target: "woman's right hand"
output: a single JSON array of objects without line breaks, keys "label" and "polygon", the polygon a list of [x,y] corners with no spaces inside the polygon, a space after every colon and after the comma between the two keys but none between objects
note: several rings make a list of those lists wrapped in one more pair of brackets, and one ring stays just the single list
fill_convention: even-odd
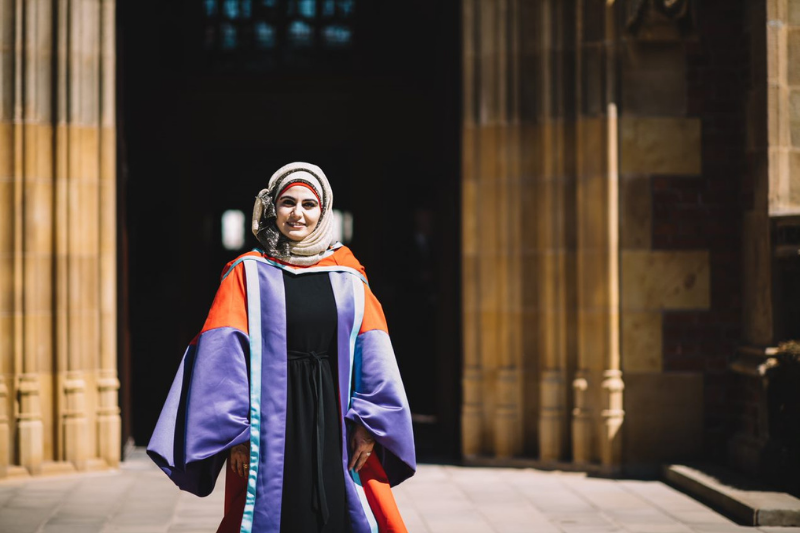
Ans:
[{"label": "woman's right hand", "polygon": [[249,469],[249,443],[242,443],[231,448],[229,461],[232,469],[239,475],[244,478],[248,477]]}]

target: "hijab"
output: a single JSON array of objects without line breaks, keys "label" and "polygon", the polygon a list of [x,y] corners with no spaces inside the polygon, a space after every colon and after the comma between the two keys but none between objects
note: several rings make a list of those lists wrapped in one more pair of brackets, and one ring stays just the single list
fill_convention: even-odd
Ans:
[{"label": "hijab", "polygon": [[[260,191],[256,198],[252,220],[252,231],[264,249],[266,254],[287,263],[298,266],[310,266],[321,260],[331,246],[335,244],[332,205],[333,195],[329,182],[320,168],[309,163],[295,162],[286,165],[277,170],[269,180],[267,188]],[[320,201],[321,215],[314,230],[301,241],[294,241],[281,234],[276,224],[276,203],[280,194],[294,185],[301,185],[311,189]]]}]

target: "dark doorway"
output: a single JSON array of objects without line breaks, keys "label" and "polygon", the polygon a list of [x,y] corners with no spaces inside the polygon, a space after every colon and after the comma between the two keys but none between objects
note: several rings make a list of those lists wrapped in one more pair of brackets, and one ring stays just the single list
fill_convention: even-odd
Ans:
[{"label": "dark doorway", "polygon": [[201,327],[225,263],[257,244],[250,234],[241,250],[225,249],[221,239],[221,216],[227,209],[241,210],[249,223],[254,197],[277,167],[296,160],[313,162],[323,168],[333,185],[336,208],[353,214],[353,236],[349,245],[367,269],[373,290],[383,304],[415,419],[420,460],[457,458],[460,444],[460,87],[460,4],[456,0],[395,2],[336,0],[201,0],[174,2],[148,0],[118,3],[119,49],[120,194],[125,265],[122,281],[127,292],[128,329],[120,336],[129,343],[121,351],[122,403],[128,436],[141,446],[148,440],[185,347]]}]

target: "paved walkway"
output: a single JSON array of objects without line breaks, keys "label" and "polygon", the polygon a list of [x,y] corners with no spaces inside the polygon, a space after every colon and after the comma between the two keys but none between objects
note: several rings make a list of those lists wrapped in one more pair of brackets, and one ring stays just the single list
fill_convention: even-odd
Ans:
[{"label": "paved walkway", "polygon": [[[528,533],[584,533],[617,532],[652,533],[725,533],[742,532],[799,533],[800,528],[751,528],[738,526],[688,497],[659,482],[621,481],[590,478],[582,474],[521,470],[422,465],[415,477],[395,489],[396,497],[410,533]],[[112,472],[0,482],[0,533],[169,533],[214,532],[220,519],[223,505],[222,482],[211,496],[202,499],[180,492],[138,449],[119,471]]]}]

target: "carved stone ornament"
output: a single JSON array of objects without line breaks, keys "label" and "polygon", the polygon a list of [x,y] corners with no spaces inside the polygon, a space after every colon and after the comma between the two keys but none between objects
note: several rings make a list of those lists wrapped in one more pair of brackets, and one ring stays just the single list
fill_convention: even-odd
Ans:
[{"label": "carved stone ornament", "polygon": [[689,18],[690,4],[690,0],[628,0],[626,12],[626,26],[631,32],[636,33],[644,26],[652,24],[675,23],[681,24]]}]

